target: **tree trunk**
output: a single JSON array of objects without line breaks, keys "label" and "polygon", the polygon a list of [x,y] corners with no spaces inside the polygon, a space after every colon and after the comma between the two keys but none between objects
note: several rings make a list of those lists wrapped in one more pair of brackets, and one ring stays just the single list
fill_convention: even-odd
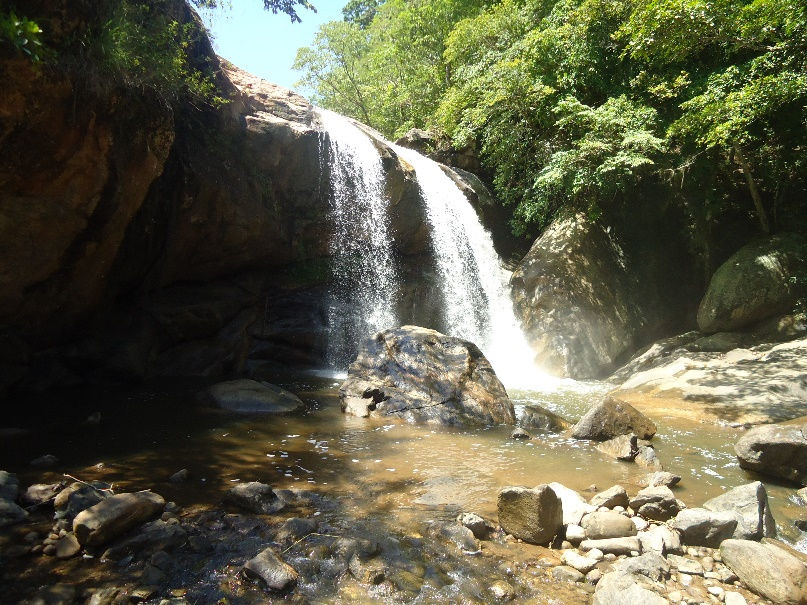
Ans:
[{"label": "tree trunk", "polygon": [[735,145],[734,148],[735,157],[741,167],[750,191],[751,195],[760,223],[762,229],[765,235],[770,235],[770,226],[767,215],[763,206],[761,196],[756,184],[751,173],[750,166],[742,153],[739,146]]}]

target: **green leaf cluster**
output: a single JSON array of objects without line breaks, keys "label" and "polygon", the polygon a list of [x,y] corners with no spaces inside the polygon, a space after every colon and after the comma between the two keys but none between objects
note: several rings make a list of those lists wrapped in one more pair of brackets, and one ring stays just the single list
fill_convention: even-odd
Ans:
[{"label": "green leaf cluster", "polygon": [[[562,211],[631,211],[636,204],[675,203],[690,216],[689,233],[695,240],[710,232],[709,225],[728,217],[765,231],[782,227],[807,229],[807,4],[799,0],[389,0],[374,9],[370,21],[325,24],[312,48],[299,50],[296,67],[304,73],[301,83],[313,89],[316,102],[366,122],[393,137],[412,127],[428,128],[451,139],[456,147],[476,143],[500,199],[511,208],[515,231],[533,235]],[[366,6],[369,0],[353,0],[351,5]]]},{"label": "green leaf cluster", "polygon": [[20,17],[13,11],[0,12],[0,44],[4,45],[8,44],[17,52],[28,57],[34,62],[39,62],[44,48],[42,38],[43,32],[37,23],[25,17]]}]

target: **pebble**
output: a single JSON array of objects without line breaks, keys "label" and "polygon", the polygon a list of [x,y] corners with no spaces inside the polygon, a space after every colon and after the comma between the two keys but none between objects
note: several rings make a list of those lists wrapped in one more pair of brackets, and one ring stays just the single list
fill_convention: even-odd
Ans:
[{"label": "pebble", "polygon": [[683,598],[681,592],[679,591],[673,591],[667,594],[667,599],[672,603],[677,603],[681,602]]},{"label": "pebble", "polygon": [[612,553],[606,553],[608,554],[604,554],[603,559],[607,561],[613,561],[617,559],[616,555]]},{"label": "pebble", "polygon": [[725,605],[747,605],[746,599],[740,593],[728,591],[724,595],[724,599]]},{"label": "pebble", "polygon": [[594,548],[587,552],[587,556],[590,558],[595,559],[598,561],[603,560],[604,556],[605,556],[603,552],[599,549]]},{"label": "pebble", "polygon": [[709,586],[707,589],[708,592],[713,595],[719,598],[724,595],[724,589],[719,586]]},{"label": "pebble", "polygon": [[602,572],[598,569],[594,568],[587,573],[585,577],[586,582],[593,585],[598,583],[602,576]]},{"label": "pebble", "polygon": [[648,521],[647,521],[641,517],[635,516],[630,518],[636,528],[638,532],[645,530],[649,525]]}]

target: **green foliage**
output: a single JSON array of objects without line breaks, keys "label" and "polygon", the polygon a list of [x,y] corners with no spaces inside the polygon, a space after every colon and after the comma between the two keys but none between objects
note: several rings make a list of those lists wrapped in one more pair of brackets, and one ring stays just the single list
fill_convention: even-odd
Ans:
[{"label": "green foliage", "polygon": [[15,51],[28,57],[34,62],[39,62],[43,51],[42,31],[37,23],[25,17],[18,17],[14,11],[0,12],[0,43],[9,44]]},{"label": "green foliage", "polygon": [[371,23],[377,11],[378,7],[385,0],[350,0],[342,9],[344,21],[358,25],[362,29],[366,29]]},{"label": "green foliage", "polygon": [[[303,21],[297,12],[297,7],[299,7],[316,12],[316,9],[312,3],[307,0],[263,0],[265,9],[274,13],[274,14],[283,13],[289,16],[292,23],[298,23]],[[191,0],[195,6],[209,8],[218,8],[224,6],[231,6],[231,0]]]},{"label": "green foliage", "polygon": [[108,84],[143,88],[154,92],[168,103],[173,104],[182,100],[215,106],[226,102],[219,94],[209,69],[204,65],[192,64],[191,50],[205,35],[203,30],[195,21],[181,22],[171,16],[167,10],[165,0],[158,0],[148,3],[129,0],[123,0],[109,5],[106,17],[97,27],[84,32],[80,45],[86,54],[83,59],[98,70],[96,78]]},{"label": "green foliage", "polygon": [[457,147],[476,142],[500,200],[513,209],[513,224],[517,232],[534,234],[560,212],[575,210],[631,212],[631,206],[660,197],[691,215],[690,235],[700,247],[722,215],[753,224],[807,228],[803,201],[807,186],[807,5],[801,0],[389,0],[376,8],[374,0],[353,0],[346,9],[347,24],[323,26],[314,48],[299,50],[297,65],[319,104],[363,120],[393,137],[413,126],[432,129],[451,138]]}]

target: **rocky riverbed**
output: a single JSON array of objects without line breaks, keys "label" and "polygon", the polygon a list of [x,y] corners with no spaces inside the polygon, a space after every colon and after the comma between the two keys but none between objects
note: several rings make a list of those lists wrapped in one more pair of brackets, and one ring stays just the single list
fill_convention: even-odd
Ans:
[{"label": "rocky riverbed", "polygon": [[[662,417],[652,419],[656,434],[649,440],[666,470],[682,478],[671,490],[674,505],[654,507],[675,515],[661,520],[636,500],[652,467],[615,459],[595,442],[573,438],[562,424],[549,431],[529,425],[529,439],[511,439],[512,427],[439,427],[346,416],[340,411],[336,380],[307,378],[284,383],[306,406],[295,415],[239,415],[199,402],[199,385],[183,384],[124,393],[78,392],[62,401],[60,416],[28,426],[3,440],[3,458],[19,480],[15,500],[29,515],[0,530],[3,582],[9,602],[81,603],[132,602],[263,602],[279,599],[300,602],[476,602],[603,603],[613,572],[671,602],[712,602],[722,594],[725,602],[767,602],[747,582],[736,585],[713,546],[682,543],[680,549],[655,551],[661,531],[676,536],[676,517],[705,507],[705,502],[752,481],[739,467],[731,446],[743,432],[732,427],[695,426]],[[507,532],[496,499],[507,487],[563,484],[562,497],[579,499],[581,516],[573,525],[565,518],[545,544],[530,544]],[[97,501],[75,495],[142,494],[160,494],[157,509],[101,544],[89,544],[69,515],[54,519],[56,501],[77,502],[71,514]],[[547,392],[512,392],[519,418],[535,420],[537,403],[570,420],[579,420],[604,391],[603,385],[566,385]],[[793,523],[804,514],[793,487],[767,482],[767,498],[781,538],[793,544],[803,535]],[[594,511],[608,508],[605,526],[614,523],[629,535],[603,539]],[[635,567],[620,571],[622,565],[646,564],[653,559],[652,580],[635,579]],[[588,540],[630,540],[631,548],[612,551]],[[591,570],[578,570],[583,559],[597,560]],[[286,587],[270,591],[262,575]],[[36,506],[29,493],[45,501]]]}]

